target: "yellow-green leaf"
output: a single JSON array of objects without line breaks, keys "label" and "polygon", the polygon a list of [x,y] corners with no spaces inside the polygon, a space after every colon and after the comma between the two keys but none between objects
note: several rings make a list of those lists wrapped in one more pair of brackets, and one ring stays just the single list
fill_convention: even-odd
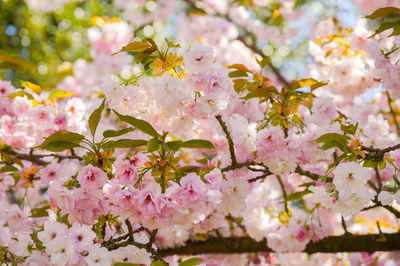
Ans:
[{"label": "yellow-green leaf", "polygon": [[120,114],[114,110],[114,111],[121,120],[128,123],[136,128],[141,131],[147,134],[156,138],[158,137],[158,135],[157,131],[153,128],[151,124],[146,121],[132,117],[133,116],[124,115]]},{"label": "yellow-green leaf", "polygon": [[191,148],[208,149],[215,149],[214,145],[210,141],[201,139],[192,139],[194,140],[189,140],[182,143],[181,146],[181,147],[186,148]]},{"label": "yellow-green leaf", "polygon": [[119,52],[113,53],[116,54],[122,52],[143,52],[150,48],[151,46],[151,45],[145,42],[132,42],[122,48]]},{"label": "yellow-green leaf", "polygon": [[273,97],[278,92],[276,88],[273,86],[267,86],[269,87],[264,87],[256,88],[256,90],[250,92],[245,96],[241,98],[243,99],[248,99],[260,97],[264,97],[266,98]]},{"label": "yellow-green leaf", "polygon": [[304,87],[310,86],[311,91],[313,91],[322,86],[324,86],[329,83],[325,82],[318,81],[312,78],[309,79],[302,79],[295,82],[293,86],[293,89],[296,89]]},{"label": "yellow-green leaf", "polygon": [[128,128],[122,129],[117,131],[115,130],[107,130],[103,132],[103,135],[105,138],[116,137],[126,134],[130,132],[134,131],[134,129],[130,127]]},{"label": "yellow-green leaf", "polygon": [[21,90],[18,91],[13,93],[12,93],[7,96],[12,99],[13,99],[17,97],[21,97],[28,96],[26,97],[30,100],[34,100],[34,97],[29,93],[25,91]]},{"label": "yellow-green leaf", "polygon": [[180,263],[179,266],[193,266],[197,265],[203,261],[202,259],[197,257],[193,257],[193,258],[188,259]]},{"label": "yellow-green leaf", "polygon": [[148,153],[149,152],[153,152],[157,150],[158,150],[159,146],[159,143],[157,138],[153,138],[148,141],[146,145]]},{"label": "yellow-green leaf", "polygon": [[252,71],[247,68],[247,67],[242,64],[233,64],[232,65],[228,65],[225,67],[229,68],[232,68],[245,71],[246,72],[248,72],[252,73]]},{"label": "yellow-green leaf", "polygon": [[89,119],[89,126],[92,136],[94,136],[98,125],[101,118],[102,112],[105,106],[105,99],[104,99],[101,105],[95,110],[93,112],[90,116]]},{"label": "yellow-green leaf", "polygon": [[57,98],[61,98],[70,97],[74,95],[75,94],[64,90],[55,90],[51,92],[48,98],[49,100]]},{"label": "yellow-green leaf", "polygon": [[28,81],[25,81],[21,80],[20,83],[21,81],[21,86],[25,88],[29,89],[35,93],[39,95],[40,95],[41,91],[41,87],[38,85]]}]

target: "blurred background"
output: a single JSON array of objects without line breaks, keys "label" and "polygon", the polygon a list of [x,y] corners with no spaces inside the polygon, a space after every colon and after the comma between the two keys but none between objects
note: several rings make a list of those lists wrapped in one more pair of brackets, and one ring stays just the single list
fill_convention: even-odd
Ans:
[{"label": "blurred background", "polygon": [[[379,5],[383,5],[385,1],[368,1],[332,0],[328,1],[306,0],[260,0],[256,1],[246,0],[163,1],[127,0],[112,1],[102,0],[71,1],[67,0],[1,0],[0,5],[0,79],[11,80],[15,86],[20,86],[20,80],[27,80],[41,85],[44,90],[52,89],[67,76],[72,74],[73,63],[80,57],[89,62],[93,57],[88,36],[91,28],[100,29],[106,24],[121,21],[127,22],[131,36],[137,38],[150,37],[157,41],[166,38],[190,43],[195,37],[215,47],[220,54],[225,53],[234,46],[228,46],[236,39],[241,38],[252,43],[265,56],[269,57],[273,65],[282,71],[289,80],[303,77],[306,70],[305,64],[313,61],[308,52],[308,42],[315,35],[310,30],[310,26],[321,20],[331,19],[340,26],[350,29],[356,27],[358,17],[371,11]],[[205,15],[205,13],[213,17],[217,17],[227,22],[233,22],[239,34],[230,36],[229,30],[224,37],[219,33],[210,39],[206,28],[196,36],[191,37],[189,15]],[[208,31],[212,31],[214,27],[225,27],[221,25],[208,25]],[[230,56],[226,55],[225,60],[238,60]],[[119,38],[116,34],[108,38]],[[22,57],[26,62],[14,57]],[[221,41],[225,37],[227,42]]]}]

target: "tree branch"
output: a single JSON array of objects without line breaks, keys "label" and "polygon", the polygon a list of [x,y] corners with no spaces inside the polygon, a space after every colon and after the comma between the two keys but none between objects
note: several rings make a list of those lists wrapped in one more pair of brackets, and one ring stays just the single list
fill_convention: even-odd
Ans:
[{"label": "tree branch", "polygon": [[11,156],[13,156],[9,159],[0,161],[0,164],[4,164],[8,165],[13,164],[15,160],[22,160],[29,161],[38,165],[46,165],[50,163],[49,162],[42,159],[44,158],[49,157],[57,158],[60,162],[61,161],[65,159],[77,159],[82,161],[84,159],[72,152],[71,155],[46,154],[33,154],[33,149],[32,151],[31,149],[29,154],[20,153],[16,151],[9,147],[5,147],[0,150],[3,153],[5,153]]},{"label": "tree branch", "polygon": [[390,110],[390,112],[393,118],[395,127],[396,127],[398,137],[399,135],[400,137],[400,127],[397,120],[397,116],[395,111],[392,106],[392,99],[388,91],[386,91],[386,94],[388,99],[388,103]]},{"label": "tree branch", "polygon": [[[234,148],[234,143],[231,136],[229,131],[225,123],[222,119],[221,115],[217,115],[215,116],[221,127],[228,141],[229,149],[231,160],[231,168],[234,167],[233,169],[236,168],[238,164],[237,162],[235,153]],[[233,170],[232,169],[228,169],[231,170]],[[222,170],[224,170],[223,168]],[[225,171],[227,171],[226,169]]]},{"label": "tree branch", "polygon": [[369,152],[365,157],[364,159],[367,160],[381,161],[386,153],[399,149],[400,149],[400,144],[396,144],[398,145],[390,146],[384,149],[380,149],[371,147],[362,146],[361,149],[361,150]]},{"label": "tree branch", "polygon": [[[365,252],[372,253],[378,251],[393,251],[400,250],[400,233],[386,234],[381,234],[357,235],[349,234],[338,236],[329,236],[315,243],[311,241],[308,243],[304,252],[309,254],[316,253],[360,252]],[[257,252],[275,252],[268,247],[266,241],[257,242],[249,237],[230,237],[221,239],[216,237],[211,237],[206,241],[187,241],[184,246],[175,248],[160,250],[161,256],[178,255],[214,254],[252,253]],[[230,243],[230,246],[239,247],[234,249],[228,247],[225,243]]]},{"label": "tree branch", "polygon": [[289,213],[288,203],[287,198],[287,193],[285,187],[281,178],[279,175],[276,175],[278,181],[281,188],[281,189],[283,196],[284,200],[284,204],[285,212],[288,213]]}]

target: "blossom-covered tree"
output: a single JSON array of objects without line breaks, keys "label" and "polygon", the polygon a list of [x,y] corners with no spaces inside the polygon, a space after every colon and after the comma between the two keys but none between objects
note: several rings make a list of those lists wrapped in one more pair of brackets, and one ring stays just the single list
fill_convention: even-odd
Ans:
[{"label": "blossom-covered tree", "polygon": [[356,0],[325,1],[311,0],[184,0],[178,1],[156,0],[75,1],[65,0],[0,1],[0,183],[0,263],[7,265],[273,265],[400,265],[400,180],[397,175],[400,167],[400,68],[399,64],[400,1]]}]

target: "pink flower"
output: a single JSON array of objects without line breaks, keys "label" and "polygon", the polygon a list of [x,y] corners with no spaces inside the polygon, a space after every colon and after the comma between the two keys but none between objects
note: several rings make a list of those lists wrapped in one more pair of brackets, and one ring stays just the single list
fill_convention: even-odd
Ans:
[{"label": "pink flower", "polygon": [[100,169],[96,167],[89,165],[82,168],[77,177],[77,179],[79,183],[83,188],[88,189],[97,189],[102,187],[108,179],[107,174],[105,173]]},{"label": "pink flower", "polygon": [[144,217],[149,218],[158,214],[159,213],[158,198],[161,194],[161,189],[160,185],[154,182],[148,184],[143,190],[139,192],[138,205],[134,207],[140,210],[140,211]]},{"label": "pink flower", "polygon": [[11,83],[10,81],[0,80],[0,97],[3,96],[3,97],[7,96],[12,93],[15,92],[16,89],[15,88]]},{"label": "pink flower", "polygon": [[135,161],[126,160],[120,161],[120,160],[116,162],[115,163],[115,177],[121,185],[127,186],[132,185],[134,185],[136,181],[138,178],[138,173],[137,169],[135,165]]},{"label": "pink flower", "polygon": [[42,241],[48,251],[55,251],[63,247],[68,228],[65,224],[51,221],[47,220],[44,224],[44,230],[39,232],[38,234],[38,238]]},{"label": "pink flower", "polygon": [[89,248],[90,248],[93,243],[93,241],[96,237],[96,234],[92,231],[91,227],[87,225],[79,224],[78,222],[74,222],[71,228],[69,228],[68,233],[69,237],[75,242],[77,246],[79,251],[81,252]]},{"label": "pink flower", "polygon": [[206,46],[197,41],[191,45],[191,46],[190,50],[185,54],[184,59],[185,67],[188,71],[193,72],[197,72],[206,69],[212,65],[214,58],[214,51],[212,47]]},{"label": "pink flower", "polygon": [[177,192],[175,196],[177,202],[183,206],[188,206],[195,203],[195,202],[199,202],[203,200],[205,197],[206,185],[203,183],[198,175],[194,173],[190,173],[182,178],[180,181],[181,187]]},{"label": "pink flower", "polygon": [[66,114],[60,114],[56,115],[56,116],[54,120],[54,124],[58,127],[58,130],[67,130],[68,123],[67,122],[67,118]]},{"label": "pink flower", "polygon": [[33,117],[32,117],[34,122],[44,129],[46,129],[52,127],[53,120],[55,115],[53,107],[49,106],[45,106],[39,105],[34,108],[32,113]]},{"label": "pink flower", "polygon": [[12,109],[15,115],[18,116],[29,116],[30,112],[31,112],[33,107],[32,105],[32,101],[31,101],[25,96],[23,97],[16,97],[13,102],[12,107]]},{"label": "pink flower", "polygon": [[295,237],[298,241],[303,242],[306,238],[306,232],[304,228],[301,228],[295,235]]}]

